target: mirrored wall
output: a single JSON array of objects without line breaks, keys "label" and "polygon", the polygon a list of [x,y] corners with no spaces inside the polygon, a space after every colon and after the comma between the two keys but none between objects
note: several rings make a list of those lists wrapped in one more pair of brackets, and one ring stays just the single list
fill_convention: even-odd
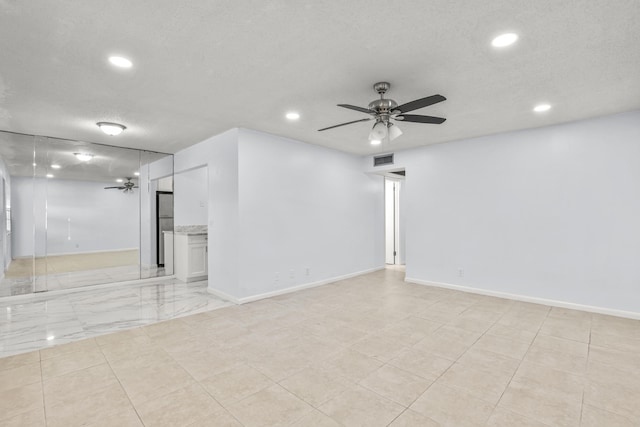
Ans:
[{"label": "mirrored wall", "polygon": [[0,297],[135,280],[166,275],[162,232],[173,229],[173,155],[76,141],[4,132],[0,131],[0,196],[2,207],[0,215],[0,262],[3,268],[0,283]]}]

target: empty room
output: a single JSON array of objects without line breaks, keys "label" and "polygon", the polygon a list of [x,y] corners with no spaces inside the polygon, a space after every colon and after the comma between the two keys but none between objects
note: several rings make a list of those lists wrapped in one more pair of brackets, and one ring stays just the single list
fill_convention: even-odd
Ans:
[{"label": "empty room", "polygon": [[632,427],[640,425],[640,51],[640,2],[634,0],[386,2],[378,1],[194,1],[24,2],[3,0],[0,9],[0,426],[219,426]]}]

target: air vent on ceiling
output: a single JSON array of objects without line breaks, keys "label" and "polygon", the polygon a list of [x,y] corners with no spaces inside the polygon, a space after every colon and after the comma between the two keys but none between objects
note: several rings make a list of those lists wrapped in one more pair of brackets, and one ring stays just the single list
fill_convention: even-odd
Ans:
[{"label": "air vent on ceiling", "polygon": [[393,154],[385,154],[387,155],[375,156],[374,159],[374,167],[379,166],[393,164]]}]

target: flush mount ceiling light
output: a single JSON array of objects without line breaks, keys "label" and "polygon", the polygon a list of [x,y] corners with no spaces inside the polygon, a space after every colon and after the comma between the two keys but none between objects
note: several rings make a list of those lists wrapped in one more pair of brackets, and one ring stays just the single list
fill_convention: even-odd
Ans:
[{"label": "flush mount ceiling light", "polygon": [[289,120],[297,120],[300,118],[300,114],[296,112],[288,112],[285,117]]},{"label": "flush mount ceiling light", "polygon": [[131,68],[133,64],[132,63],[129,59],[123,57],[117,56],[112,56],[108,58],[110,63],[115,66],[122,68]]},{"label": "flush mount ceiling light", "polygon": [[87,161],[91,160],[94,156],[92,154],[84,153],[74,153],[75,156],[81,161]]},{"label": "flush mount ceiling light", "polygon": [[56,164],[52,164],[51,167],[53,169],[60,169],[61,167],[61,166]]},{"label": "flush mount ceiling light", "polygon": [[537,113],[544,112],[545,112],[551,109],[551,105],[547,104],[540,104],[536,106],[535,106],[533,110],[535,112],[539,112]]},{"label": "flush mount ceiling light", "polygon": [[118,178],[120,179],[116,179],[116,182],[120,183],[124,181],[125,180]]},{"label": "flush mount ceiling light", "polygon": [[104,133],[110,136],[116,136],[122,133],[126,128],[125,126],[120,124],[107,122],[98,122],[97,125]]},{"label": "flush mount ceiling light", "polygon": [[511,45],[517,41],[518,39],[518,35],[514,33],[506,33],[496,37],[492,40],[492,46],[497,47],[499,48],[504,47]]},{"label": "flush mount ceiling light", "polygon": [[134,176],[138,176],[141,174],[138,172],[134,172]]},{"label": "flush mount ceiling light", "polygon": [[52,178],[55,176],[51,174],[47,174],[46,177],[48,178]]}]

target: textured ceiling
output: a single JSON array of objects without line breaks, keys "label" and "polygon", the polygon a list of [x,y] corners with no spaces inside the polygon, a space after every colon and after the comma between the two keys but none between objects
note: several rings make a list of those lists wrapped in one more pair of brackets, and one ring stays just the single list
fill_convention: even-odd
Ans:
[{"label": "textured ceiling", "polygon": [[[45,2],[0,0],[0,129],[168,152],[179,150],[232,127],[246,127],[358,154],[400,149],[511,130],[531,128],[640,108],[640,0],[512,0],[472,2],[467,0],[390,2],[373,0],[327,1],[224,1],[112,0],[104,2],[60,0]],[[449,100],[414,113],[448,117],[444,125],[400,124],[404,134],[390,145],[374,148],[367,143],[370,121],[320,133],[316,129],[364,117],[360,113],[335,107],[339,102],[365,106],[377,96],[370,87],[379,80],[392,83],[388,96],[401,103],[440,92]],[[491,38],[506,31],[520,34],[518,44],[499,51],[490,46]],[[123,122],[128,128],[120,137],[106,137],[94,124],[99,121]],[[113,69],[106,60],[113,53],[131,58],[135,66],[128,70]],[[554,105],[551,111],[541,115],[531,113],[532,106],[543,101]],[[283,118],[286,111],[297,110],[302,118],[293,124]]]}]

